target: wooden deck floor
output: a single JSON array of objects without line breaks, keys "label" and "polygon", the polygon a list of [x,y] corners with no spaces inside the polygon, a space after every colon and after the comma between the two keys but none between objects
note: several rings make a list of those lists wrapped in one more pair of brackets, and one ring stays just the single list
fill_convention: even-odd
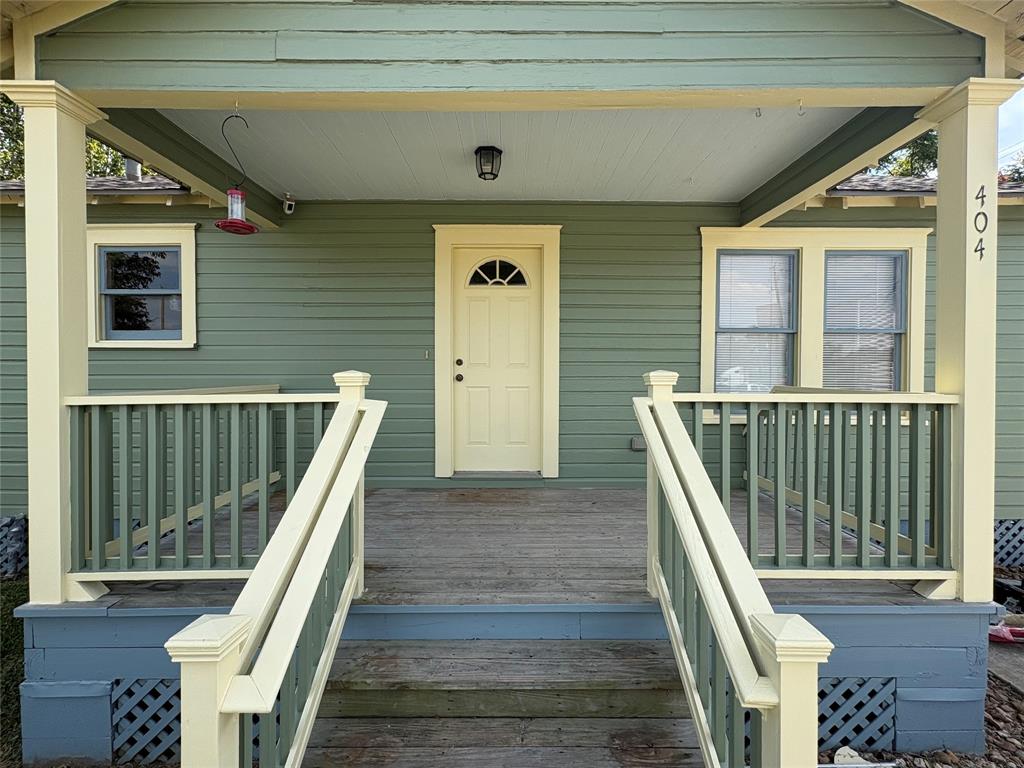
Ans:
[{"label": "wooden deck floor", "polygon": [[[649,601],[645,588],[646,523],[643,490],[508,489],[376,490],[366,493],[366,592],[361,602],[375,604],[538,604],[635,603]],[[923,604],[908,583],[883,581],[764,580],[766,590],[775,604]],[[240,582],[170,583],[116,584],[115,592],[125,601],[118,605],[229,605],[240,588]],[[774,538],[772,500],[763,496],[759,523],[763,552],[770,552]],[[787,521],[788,550],[800,552],[799,512],[792,512]],[[734,499],[732,517],[739,536],[745,536],[745,508],[741,491]],[[243,531],[255,531],[255,509],[245,510]],[[824,552],[830,529],[821,522],[815,535]],[[228,514],[218,514],[217,542],[226,535]],[[193,525],[189,531],[189,550],[202,533]],[[283,504],[273,503],[271,524],[275,526]],[[169,555],[173,550],[173,537],[166,538],[160,547]],[[256,542],[247,533],[242,551],[251,551]]]}]

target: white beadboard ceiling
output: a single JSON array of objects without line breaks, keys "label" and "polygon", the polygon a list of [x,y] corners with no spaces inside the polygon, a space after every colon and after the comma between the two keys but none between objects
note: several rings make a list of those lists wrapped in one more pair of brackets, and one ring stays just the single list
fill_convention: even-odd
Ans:
[{"label": "white beadboard ceiling", "polygon": [[[301,200],[382,199],[411,200],[491,200],[731,202],[741,199],[856,114],[856,109],[808,109],[802,114],[796,108],[752,110],[622,110],[482,113],[245,111],[250,130],[237,121],[228,124],[228,133],[250,177],[276,195],[290,194]],[[163,114],[227,160],[232,160],[220,133],[223,111],[167,110]],[[499,179],[488,183],[475,177],[473,149],[491,143],[505,151]]]}]

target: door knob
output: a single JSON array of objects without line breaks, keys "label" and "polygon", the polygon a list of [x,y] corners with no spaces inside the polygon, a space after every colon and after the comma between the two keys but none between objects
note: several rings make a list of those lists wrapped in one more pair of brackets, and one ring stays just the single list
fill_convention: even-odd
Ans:
[{"label": "door knob", "polygon": [[457,382],[461,382],[464,378],[462,374],[460,374],[462,373],[456,374],[455,379]]}]

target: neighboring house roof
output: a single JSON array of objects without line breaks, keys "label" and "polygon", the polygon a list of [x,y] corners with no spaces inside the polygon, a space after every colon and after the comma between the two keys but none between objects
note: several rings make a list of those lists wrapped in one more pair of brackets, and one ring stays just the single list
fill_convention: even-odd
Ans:
[{"label": "neighboring house roof", "polygon": [[[88,195],[186,195],[190,194],[190,190],[172,179],[159,175],[150,175],[135,179],[119,176],[86,177],[86,191]],[[24,180],[0,180],[0,193],[13,194],[24,194]]]},{"label": "neighboring house roof", "polygon": [[[826,194],[830,197],[873,196],[902,197],[928,197],[936,195],[937,178],[931,177],[902,177],[865,173],[861,173],[853,176],[829,189]],[[1024,196],[1024,183],[1004,181],[999,184],[999,197],[1011,197]]]}]

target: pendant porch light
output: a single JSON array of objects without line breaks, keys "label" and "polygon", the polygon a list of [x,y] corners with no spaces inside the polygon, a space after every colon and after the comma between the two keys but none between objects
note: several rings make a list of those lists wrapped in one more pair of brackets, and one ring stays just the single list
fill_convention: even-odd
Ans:
[{"label": "pendant porch light", "polygon": [[239,181],[235,183],[227,190],[228,216],[215,222],[215,226],[223,231],[237,235],[250,235],[259,232],[259,227],[255,224],[246,220],[245,192],[242,186],[247,178],[244,168],[228,138],[225,129],[228,122],[233,119],[240,119],[248,130],[248,124],[244,117],[236,112],[224,119],[221,128],[222,135],[242,175]]},{"label": "pendant porch light", "polygon": [[489,181],[494,180],[498,177],[500,169],[501,163],[502,150],[494,146],[481,146],[476,148],[475,152],[477,173],[480,179]]}]

